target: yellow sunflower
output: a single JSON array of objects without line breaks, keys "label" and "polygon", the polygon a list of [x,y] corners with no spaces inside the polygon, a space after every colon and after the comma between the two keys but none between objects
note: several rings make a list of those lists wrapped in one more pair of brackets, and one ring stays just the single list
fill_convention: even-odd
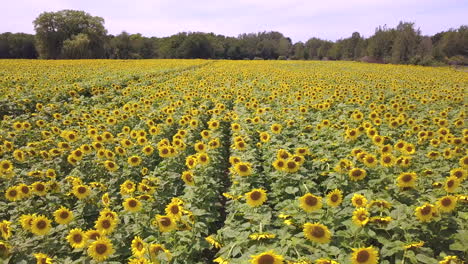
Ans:
[{"label": "yellow sunflower", "polygon": [[137,257],[141,257],[145,254],[146,250],[146,244],[139,236],[135,236],[131,243],[131,250],[133,255]]},{"label": "yellow sunflower", "polygon": [[460,181],[457,177],[451,176],[449,178],[448,176],[444,185],[444,189],[449,193],[453,193],[457,191],[457,189],[460,185]]},{"label": "yellow sunflower", "polygon": [[96,221],[95,224],[95,228],[100,232],[105,235],[105,234],[109,234],[112,233],[117,225],[117,221],[113,218],[110,216],[101,215]]},{"label": "yellow sunflower", "polygon": [[81,248],[85,247],[87,240],[88,239],[86,234],[82,229],[78,228],[75,228],[71,230],[70,231],[66,238],[72,248]]},{"label": "yellow sunflower", "polygon": [[5,198],[10,201],[16,201],[20,199],[21,198],[20,193],[17,189],[16,186],[11,186],[13,187],[9,187],[5,192]]},{"label": "yellow sunflower", "polygon": [[33,254],[36,259],[36,263],[39,264],[52,264],[52,259],[47,255],[43,253],[35,253]]},{"label": "yellow sunflower", "polygon": [[403,188],[412,188],[415,186],[417,179],[417,174],[413,172],[404,172],[399,175],[397,179],[397,183],[398,187]]},{"label": "yellow sunflower", "polygon": [[297,172],[300,168],[300,164],[295,160],[291,158],[287,160],[284,169],[284,171],[292,173]]},{"label": "yellow sunflower", "polygon": [[283,264],[284,262],[284,257],[275,253],[273,252],[275,251],[269,250],[271,251],[264,252],[257,255],[251,256],[250,264]]},{"label": "yellow sunflower", "polygon": [[10,222],[6,220],[2,220],[4,221],[0,222],[0,233],[1,235],[4,240],[8,240],[11,236],[12,235],[11,228],[11,222]]},{"label": "yellow sunflower", "polygon": [[363,248],[359,248],[353,249],[353,253],[351,257],[351,260],[352,264],[377,264],[379,259],[379,255],[377,250],[374,247],[370,246],[372,247]]},{"label": "yellow sunflower", "polygon": [[234,165],[234,169],[237,174],[241,176],[248,176],[252,174],[252,167],[250,163],[244,162],[239,162]]},{"label": "yellow sunflower", "polygon": [[286,164],[286,160],[281,159],[277,159],[272,163],[274,164],[272,164],[274,168],[278,171],[282,171],[285,170]]},{"label": "yellow sunflower", "polygon": [[356,209],[353,213],[352,221],[358,226],[362,226],[366,225],[369,221],[369,217],[370,215],[367,209],[361,207],[361,208]]},{"label": "yellow sunflower", "polygon": [[353,181],[357,181],[362,180],[366,177],[367,173],[365,170],[358,168],[354,168],[350,170],[348,174],[349,178]]},{"label": "yellow sunflower", "polygon": [[52,228],[51,223],[51,219],[50,221],[47,217],[40,215],[36,216],[34,216],[31,223],[31,232],[36,235],[44,235],[48,234],[51,228]]},{"label": "yellow sunflower", "polygon": [[383,154],[380,159],[380,164],[384,167],[390,167],[394,166],[396,162],[396,158],[391,154]]},{"label": "yellow sunflower", "polygon": [[125,199],[123,203],[122,204],[125,210],[125,211],[134,213],[140,211],[142,208],[142,203],[137,199],[132,197],[128,197],[130,198]]},{"label": "yellow sunflower", "polygon": [[109,239],[104,237],[101,237],[95,241],[90,244],[87,251],[89,256],[93,258],[95,260],[100,262],[105,260],[111,255],[115,252],[113,245]]},{"label": "yellow sunflower", "polygon": [[331,207],[337,207],[342,203],[343,199],[343,195],[341,190],[337,189],[335,189],[327,194],[327,204]]},{"label": "yellow sunflower", "polygon": [[424,222],[430,222],[436,213],[436,209],[434,205],[427,203],[422,206],[416,208],[415,211],[415,215],[418,219],[419,221]]},{"label": "yellow sunflower", "polygon": [[91,193],[90,187],[86,185],[80,184],[78,184],[74,186],[72,192],[74,195],[76,197],[81,200],[84,199],[90,195]]},{"label": "yellow sunflower", "polygon": [[150,244],[149,247],[149,254],[152,259],[157,259],[159,254],[165,254],[165,258],[169,261],[171,260],[172,256],[170,252],[161,244]]},{"label": "yellow sunflower", "polygon": [[62,207],[54,212],[54,216],[55,220],[58,224],[65,225],[69,223],[73,220],[74,217],[73,212],[66,208],[62,206]]},{"label": "yellow sunflower", "polygon": [[352,202],[353,206],[358,207],[366,207],[368,201],[363,195],[356,193],[355,193],[352,198]]},{"label": "yellow sunflower", "polygon": [[130,166],[136,166],[140,165],[142,161],[141,157],[135,155],[130,157],[129,157],[127,161]]},{"label": "yellow sunflower", "polygon": [[262,205],[267,199],[266,191],[262,189],[253,189],[253,190],[245,194],[248,206],[255,207]]},{"label": "yellow sunflower", "polygon": [[165,209],[166,215],[167,215],[175,219],[180,219],[182,216],[182,212],[183,208],[182,207],[177,201],[173,201],[167,205]]},{"label": "yellow sunflower", "polygon": [[321,208],[322,208],[322,197],[313,195],[313,194],[308,193],[299,198],[300,206],[303,210],[309,213],[317,210]]},{"label": "yellow sunflower", "polygon": [[119,169],[119,167],[114,161],[106,160],[104,163],[105,168],[110,172],[113,172]]},{"label": "yellow sunflower", "polygon": [[309,240],[314,242],[323,244],[324,243],[329,243],[331,240],[331,234],[329,230],[326,226],[319,223],[306,223],[303,230],[305,237]]},{"label": "yellow sunflower", "polygon": [[443,197],[442,197],[437,201],[436,206],[439,211],[445,213],[450,212],[454,210],[457,204],[457,198],[454,196],[445,196]]},{"label": "yellow sunflower", "polygon": [[177,226],[175,222],[175,219],[169,216],[158,215],[155,217],[155,221],[153,221],[153,224],[158,226],[160,231],[163,232],[169,232],[174,230],[178,227]]},{"label": "yellow sunflower", "polygon": [[193,172],[191,171],[185,171],[183,172],[181,177],[184,182],[188,185],[193,186],[195,185]]}]

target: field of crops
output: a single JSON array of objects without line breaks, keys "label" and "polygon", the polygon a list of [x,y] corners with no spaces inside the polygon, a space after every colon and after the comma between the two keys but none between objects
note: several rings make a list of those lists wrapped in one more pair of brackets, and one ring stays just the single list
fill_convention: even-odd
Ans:
[{"label": "field of crops", "polygon": [[148,263],[293,264],[462,263],[468,255],[468,167],[466,118],[468,73],[446,68],[365,64],[350,62],[159,60],[122,61],[103,60],[59,61],[0,60],[0,263]]}]

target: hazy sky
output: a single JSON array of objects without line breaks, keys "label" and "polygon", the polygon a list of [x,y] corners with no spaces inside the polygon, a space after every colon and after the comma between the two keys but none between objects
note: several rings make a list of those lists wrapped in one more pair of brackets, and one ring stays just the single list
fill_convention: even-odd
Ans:
[{"label": "hazy sky", "polygon": [[130,33],[141,33],[145,36],[163,37],[184,31],[194,31],[211,32],[231,36],[236,36],[241,33],[276,30],[296,41],[305,41],[311,37],[318,37],[331,40],[348,37],[356,30],[366,37],[372,35],[378,25],[396,26],[400,20],[415,22],[424,34],[431,35],[441,31],[468,24],[468,0],[327,0],[323,1],[311,0],[171,0],[114,0],[110,1],[98,0],[2,0],[2,10],[0,20],[0,32],[18,32],[35,33],[32,22],[41,12],[68,9],[82,10],[105,19],[105,26],[110,34],[117,34],[124,30]]}]

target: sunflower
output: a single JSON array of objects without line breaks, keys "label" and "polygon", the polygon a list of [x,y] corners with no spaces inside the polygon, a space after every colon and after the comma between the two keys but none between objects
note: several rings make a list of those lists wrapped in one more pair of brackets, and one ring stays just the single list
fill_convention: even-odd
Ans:
[{"label": "sunflower", "polygon": [[140,165],[142,161],[141,157],[135,155],[130,157],[129,157],[127,161],[130,166],[136,166]]},{"label": "sunflower", "polygon": [[275,251],[269,250],[271,251],[264,252],[257,255],[251,256],[250,264],[283,264],[284,262],[284,258],[282,255],[278,255],[273,252]]},{"label": "sunflower", "polygon": [[194,180],[194,176],[192,171],[185,171],[183,172],[181,177],[184,182],[188,185],[193,186],[195,185]]},{"label": "sunflower", "polygon": [[283,171],[285,169],[286,165],[286,160],[281,159],[277,159],[272,163],[274,164],[272,164],[274,168],[278,171]]},{"label": "sunflower", "polygon": [[136,184],[130,180],[126,180],[125,182],[120,185],[120,194],[123,195],[127,195],[133,193],[136,189]]},{"label": "sunflower", "polygon": [[81,200],[84,199],[90,195],[91,193],[90,187],[88,185],[78,184],[74,186],[73,189],[72,194],[73,192],[74,196]]},{"label": "sunflower", "polygon": [[261,132],[259,136],[260,137],[260,141],[265,143],[269,141],[271,137],[267,132]]},{"label": "sunflower", "polygon": [[272,132],[272,133],[277,134],[281,133],[282,127],[282,125],[278,124],[273,124],[273,126],[272,124],[270,128]]},{"label": "sunflower", "polygon": [[114,161],[106,160],[104,163],[105,168],[110,172],[113,172],[119,169],[119,167]]},{"label": "sunflower", "polygon": [[418,219],[419,221],[424,222],[430,222],[436,213],[436,209],[434,205],[427,203],[422,206],[416,208],[415,211],[415,215]]},{"label": "sunflower", "polygon": [[86,237],[91,240],[96,240],[101,237],[103,237],[103,235],[100,231],[92,229],[86,231]]},{"label": "sunflower", "polygon": [[465,262],[463,261],[456,256],[445,256],[443,260],[439,261],[439,264],[462,264]]},{"label": "sunflower", "polygon": [[146,244],[139,236],[135,236],[131,243],[131,250],[133,255],[137,257],[143,257],[146,251]]},{"label": "sunflower", "polygon": [[140,201],[137,199],[132,197],[128,197],[130,198],[125,199],[123,203],[122,204],[125,210],[125,211],[134,213],[139,211],[142,209],[142,205]]},{"label": "sunflower", "polygon": [[396,158],[391,154],[383,154],[380,159],[380,164],[385,167],[390,167],[394,166],[396,162]]},{"label": "sunflower", "polygon": [[107,192],[103,194],[101,198],[101,200],[102,204],[106,207],[110,207],[109,206],[111,202],[111,200],[109,196],[109,192],[108,194]]},{"label": "sunflower", "polygon": [[234,167],[235,172],[240,176],[248,176],[252,174],[252,166],[250,163],[244,162],[239,162],[235,164]]},{"label": "sunflower", "polygon": [[327,204],[331,207],[338,207],[341,203],[343,200],[343,195],[341,190],[337,189],[335,189],[327,194]]},{"label": "sunflower", "polygon": [[467,170],[462,168],[455,168],[450,171],[450,176],[451,176],[455,177],[461,181],[464,181],[467,177]]},{"label": "sunflower", "polygon": [[87,236],[85,232],[81,229],[79,228],[75,228],[71,230],[70,231],[66,238],[72,248],[81,248],[85,247],[87,240]]},{"label": "sunflower", "polygon": [[111,217],[112,216],[105,216],[103,215],[98,218],[95,223],[95,228],[104,235],[112,233],[117,225],[117,223],[116,219]]},{"label": "sunflower", "polygon": [[449,193],[454,193],[460,185],[460,181],[457,177],[451,176],[449,178],[448,176],[444,185],[444,189]]},{"label": "sunflower", "polygon": [[248,206],[255,207],[262,205],[267,199],[266,191],[262,189],[253,189],[253,190],[245,194]]},{"label": "sunflower", "polygon": [[349,171],[348,175],[352,181],[358,181],[364,179],[366,177],[367,173],[365,170],[358,168],[354,168]]},{"label": "sunflower", "polygon": [[303,230],[305,237],[309,240],[314,242],[323,244],[325,243],[329,243],[331,240],[331,234],[329,230],[326,226],[319,223],[306,223]]},{"label": "sunflower", "polygon": [[5,198],[12,202],[15,201],[19,200],[21,197],[21,195],[16,186],[11,186],[13,187],[9,187],[5,192]]},{"label": "sunflower", "polygon": [[50,221],[47,217],[40,215],[36,216],[34,216],[31,223],[31,232],[36,235],[44,235],[48,234],[51,228],[51,219]]},{"label": "sunflower", "polygon": [[353,248],[353,253],[351,257],[351,260],[352,264],[377,264],[379,259],[379,256],[378,251],[371,246],[372,247],[362,248]]},{"label": "sunflower", "polygon": [[287,160],[284,169],[284,171],[292,173],[297,172],[300,168],[300,164],[295,160],[291,158]]},{"label": "sunflower", "polygon": [[459,164],[462,168],[467,169],[468,169],[468,156],[466,156],[462,157],[459,161]]},{"label": "sunflower", "polygon": [[169,232],[175,230],[177,227],[175,221],[176,220],[169,216],[158,215],[155,217],[155,221],[154,219],[153,224],[158,226],[160,231],[163,232]]},{"label": "sunflower", "polygon": [[108,238],[102,237],[95,241],[90,244],[87,251],[89,256],[93,258],[95,260],[100,262],[105,260],[111,255],[115,252],[115,251],[111,242]]},{"label": "sunflower", "polygon": [[36,263],[39,264],[52,264],[52,259],[47,255],[43,253],[35,253],[33,254],[36,259]]},{"label": "sunflower", "polygon": [[214,248],[219,249],[222,247],[222,244],[215,239],[213,235],[211,235],[205,238],[205,239],[208,243],[214,247]]},{"label": "sunflower", "polygon": [[339,264],[339,263],[333,260],[322,258],[318,259],[315,262],[315,264]]},{"label": "sunflower", "polygon": [[322,197],[313,195],[313,194],[308,193],[299,198],[300,206],[303,210],[309,213],[317,210],[321,208],[322,208]]},{"label": "sunflower", "polygon": [[62,206],[62,207],[54,212],[54,216],[55,220],[58,224],[65,225],[69,223],[73,220],[74,217],[73,212],[66,208]]},{"label": "sunflower", "polygon": [[204,165],[208,164],[210,162],[210,158],[207,153],[198,153],[197,158],[199,164]]},{"label": "sunflower", "polygon": [[8,240],[11,236],[12,235],[11,230],[11,222],[10,222],[6,220],[2,220],[4,221],[0,222],[0,233],[2,237],[4,240]]},{"label": "sunflower", "polygon": [[31,186],[32,192],[37,195],[41,196],[45,196],[46,195],[48,190],[47,185],[45,182],[40,182],[34,182]]},{"label": "sunflower", "polygon": [[412,172],[404,172],[399,175],[397,179],[397,183],[398,187],[403,188],[413,188],[415,185],[417,180],[417,176],[416,173]]},{"label": "sunflower", "polygon": [[170,252],[161,244],[150,244],[149,247],[149,254],[152,260],[153,259],[157,259],[159,254],[160,254],[164,253],[167,260],[170,261],[172,257]]},{"label": "sunflower", "polygon": [[370,154],[368,154],[368,156],[367,154],[363,160],[363,162],[367,167],[372,168],[376,166],[378,162],[376,157],[374,155]]},{"label": "sunflower", "polygon": [[457,198],[454,196],[446,196],[442,197],[437,201],[436,206],[438,210],[439,211],[445,213],[450,212],[454,210],[457,204]]},{"label": "sunflower", "polygon": [[234,144],[234,148],[241,151],[246,150],[247,146],[247,144],[242,140],[238,141],[237,140]]},{"label": "sunflower", "polygon": [[0,163],[0,172],[1,172],[5,174],[7,174],[13,170],[13,164],[8,160],[2,160]]},{"label": "sunflower", "polygon": [[361,208],[356,209],[353,213],[352,221],[358,226],[363,226],[367,224],[369,220],[369,213],[367,210],[367,209],[361,207]]},{"label": "sunflower", "polygon": [[363,195],[356,193],[355,193],[352,198],[352,202],[353,206],[358,207],[366,207],[368,201],[367,200]]}]

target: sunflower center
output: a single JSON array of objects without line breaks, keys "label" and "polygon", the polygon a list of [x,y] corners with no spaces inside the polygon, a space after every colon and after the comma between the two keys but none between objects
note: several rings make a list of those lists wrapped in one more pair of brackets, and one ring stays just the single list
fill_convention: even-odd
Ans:
[{"label": "sunflower center", "polygon": [[305,203],[310,206],[315,206],[317,204],[318,200],[316,197],[312,196],[307,196],[305,199]]},{"label": "sunflower center", "polygon": [[140,252],[143,248],[143,244],[140,242],[138,242],[136,246],[136,247]]},{"label": "sunflower center", "polygon": [[137,205],[137,201],[133,200],[130,200],[128,204],[130,207],[136,207]]},{"label": "sunflower center", "polygon": [[25,186],[24,185],[21,189],[21,190],[24,194],[28,194],[30,190],[29,187]]},{"label": "sunflower center", "polygon": [[155,246],[152,248],[152,252],[155,254],[159,254],[158,253],[164,250],[159,246]]},{"label": "sunflower center", "polygon": [[9,196],[13,197],[17,196],[18,193],[17,192],[15,189],[9,191]]},{"label": "sunflower center", "polygon": [[245,165],[240,165],[239,167],[239,171],[244,172],[248,171],[248,167]]},{"label": "sunflower center", "polygon": [[453,180],[449,180],[447,183],[447,187],[451,188],[453,186],[455,182]]},{"label": "sunflower center", "polygon": [[445,207],[447,207],[451,205],[452,203],[451,199],[449,198],[444,198],[443,200],[442,198],[441,204]]},{"label": "sunflower center", "polygon": [[293,169],[296,168],[296,162],[292,161],[288,161],[290,162],[287,162],[287,166],[289,169]]},{"label": "sunflower center", "polygon": [[358,217],[359,220],[362,221],[366,220],[367,218],[368,217],[364,214],[360,214]]},{"label": "sunflower center", "polygon": [[95,249],[96,251],[99,255],[104,255],[102,254],[106,253],[107,249],[108,249],[107,245],[103,244],[97,244]]},{"label": "sunflower center", "polygon": [[366,251],[359,251],[357,255],[356,260],[360,263],[364,263],[369,260],[370,254]]},{"label": "sunflower center", "polygon": [[47,224],[44,220],[40,220],[36,223],[36,227],[39,229],[45,229],[47,225]]},{"label": "sunflower center", "polygon": [[105,230],[106,229],[110,228],[111,224],[110,221],[106,219],[107,220],[103,220],[102,222],[102,226]]},{"label": "sunflower center", "polygon": [[427,206],[424,206],[421,210],[421,214],[423,215],[427,215],[431,213],[431,207],[426,205]]},{"label": "sunflower center", "polygon": [[36,186],[36,190],[40,192],[44,191],[45,187],[45,186],[41,184],[37,184]]},{"label": "sunflower center", "polygon": [[261,193],[259,191],[255,191],[251,193],[250,198],[253,200],[259,200],[261,197]]},{"label": "sunflower center", "polygon": [[62,212],[61,212],[59,216],[60,216],[60,218],[64,219],[68,218],[69,214],[68,212],[64,211]]},{"label": "sunflower center", "polygon": [[179,212],[179,207],[176,205],[175,205],[171,207],[170,210],[172,214],[178,214]]},{"label": "sunflower center", "polygon": [[171,220],[167,217],[163,217],[165,218],[161,218],[160,223],[164,226],[170,226],[171,224]]},{"label": "sunflower center", "polygon": [[412,180],[412,176],[408,174],[405,174],[402,178],[403,181],[406,182],[410,182]]},{"label": "sunflower center", "polygon": [[321,227],[317,226],[313,228],[311,234],[313,236],[319,238],[323,237],[325,234],[325,230]]},{"label": "sunflower center", "polygon": [[333,202],[337,202],[339,199],[338,195],[334,194],[330,197],[330,200]]},{"label": "sunflower center", "polygon": [[82,194],[86,193],[86,189],[87,190],[85,187],[81,186],[77,189],[78,193]]},{"label": "sunflower center", "polygon": [[258,260],[258,264],[274,264],[275,260],[276,259],[272,256],[268,254],[264,254],[266,255],[262,255]]},{"label": "sunflower center", "polygon": [[186,175],[186,180],[190,182],[193,180],[193,177],[189,174]]},{"label": "sunflower center", "polygon": [[81,243],[83,239],[82,235],[80,234],[75,234],[73,237],[73,241],[76,243]]},{"label": "sunflower center", "polygon": [[352,176],[354,177],[358,177],[362,175],[362,172],[359,170],[355,170],[352,172]]}]

